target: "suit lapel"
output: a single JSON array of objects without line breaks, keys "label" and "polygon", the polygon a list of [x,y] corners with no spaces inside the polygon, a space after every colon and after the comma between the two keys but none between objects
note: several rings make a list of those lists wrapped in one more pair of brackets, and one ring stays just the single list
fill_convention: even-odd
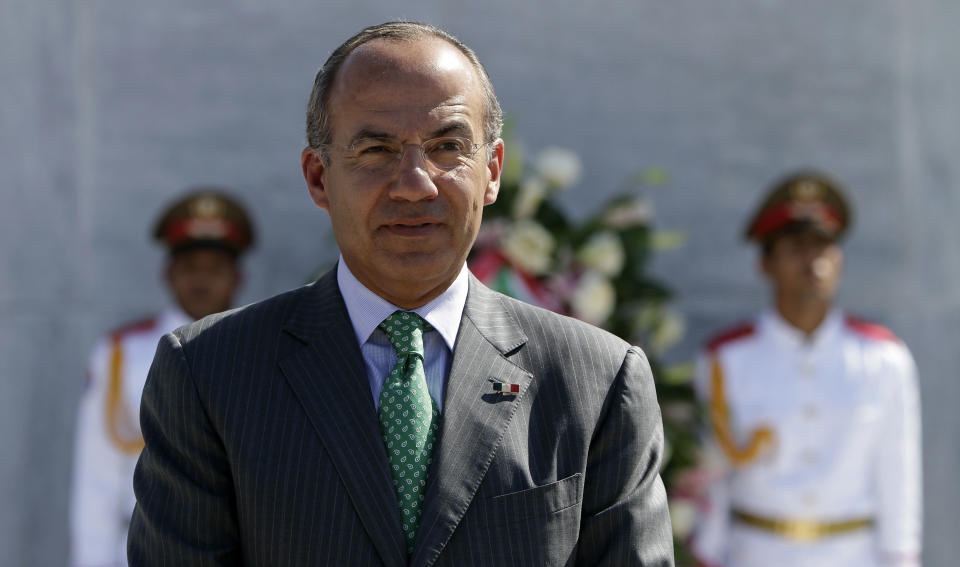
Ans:
[{"label": "suit lapel", "polygon": [[336,269],[329,272],[308,291],[305,299],[291,315],[283,328],[303,343],[292,354],[279,361],[280,368],[303,407],[335,466],[361,521],[386,566],[406,565],[406,551],[400,523],[399,511],[377,417],[360,351],[336,281]]},{"label": "suit lapel", "polygon": [[[521,347],[527,341],[514,318],[505,311],[499,297],[471,276],[467,302],[456,341],[452,364],[446,387],[438,444],[433,457],[422,516],[411,565],[429,565],[434,563],[465,513],[488,468],[512,418],[531,380],[531,374],[503,356]],[[493,395],[491,379],[521,386],[517,396]]]}]

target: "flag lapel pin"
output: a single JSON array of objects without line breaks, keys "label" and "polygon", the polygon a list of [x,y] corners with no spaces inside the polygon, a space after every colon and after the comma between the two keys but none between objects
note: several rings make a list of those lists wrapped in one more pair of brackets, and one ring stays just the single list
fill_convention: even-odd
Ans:
[{"label": "flag lapel pin", "polygon": [[492,392],[507,395],[517,395],[520,391],[520,384],[500,382],[501,381],[491,380],[492,384]]}]

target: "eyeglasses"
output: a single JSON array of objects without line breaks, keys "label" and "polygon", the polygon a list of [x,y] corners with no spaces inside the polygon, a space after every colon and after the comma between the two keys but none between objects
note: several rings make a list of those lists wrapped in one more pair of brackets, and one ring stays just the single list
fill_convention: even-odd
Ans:
[{"label": "eyeglasses", "polygon": [[351,145],[345,146],[328,145],[324,148],[333,148],[344,152],[346,158],[357,169],[372,175],[384,175],[394,173],[402,159],[404,150],[408,146],[418,147],[421,155],[426,162],[441,171],[448,171],[471,163],[480,148],[486,145],[485,143],[474,143],[471,139],[460,137],[439,137],[426,140],[420,144],[408,143],[377,138],[363,139]]}]

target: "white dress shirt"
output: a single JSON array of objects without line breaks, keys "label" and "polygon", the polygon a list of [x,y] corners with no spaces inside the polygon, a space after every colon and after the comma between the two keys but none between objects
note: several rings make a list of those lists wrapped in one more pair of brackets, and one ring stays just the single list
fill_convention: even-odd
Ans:
[{"label": "white dress shirt", "polygon": [[[735,442],[743,448],[757,427],[770,426],[775,437],[772,450],[743,466],[733,466],[713,437],[708,437],[706,451],[713,475],[707,491],[706,507],[694,537],[694,551],[706,564],[727,567],[863,567],[919,565],[921,530],[920,414],[914,361],[905,345],[882,327],[861,324],[834,310],[809,338],[770,310],[748,325],[715,343],[699,362],[697,388],[708,404],[712,394],[710,361],[715,357],[722,369],[731,431]],[[812,542],[798,542],[730,518],[731,509],[766,518],[833,522],[872,517],[874,527],[825,537]]]},{"label": "white dress shirt", "polygon": [[[386,377],[397,361],[396,352],[385,333],[377,327],[383,320],[396,311],[401,309],[371,291],[356,279],[341,256],[337,266],[337,279],[366,367],[368,380],[375,406],[379,407],[380,392]],[[465,264],[454,282],[439,296],[423,306],[413,310],[431,325],[435,331],[424,332],[424,367],[428,389],[438,409],[442,411],[443,393],[452,360],[452,354],[467,296],[469,272]]]}]

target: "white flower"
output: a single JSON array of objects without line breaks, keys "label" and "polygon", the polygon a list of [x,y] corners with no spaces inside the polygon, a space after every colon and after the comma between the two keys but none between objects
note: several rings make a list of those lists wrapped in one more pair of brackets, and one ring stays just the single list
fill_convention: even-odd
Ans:
[{"label": "white flower", "polygon": [[527,179],[522,184],[519,189],[519,193],[513,205],[513,217],[516,219],[523,219],[528,218],[534,215],[545,197],[547,193],[547,185],[544,179],[535,176]]},{"label": "white flower", "polygon": [[556,188],[565,188],[577,182],[579,178],[581,169],[581,161],[577,154],[569,150],[556,147],[548,147],[541,151],[536,160],[535,167],[549,186]]},{"label": "white flower", "polygon": [[685,332],[685,321],[681,315],[673,310],[665,309],[659,321],[655,326],[650,339],[650,348],[655,353],[662,353],[675,344],[681,339]]},{"label": "white flower", "polygon": [[[633,319],[634,330],[644,334],[648,338],[645,345],[651,353],[660,354],[678,342],[685,333],[686,325],[684,318],[679,313],[664,306],[660,302],[643,306],[636,314]],[[678,376],[683,376],[683,369],[678,369],[673,372]]]},{"label": "white flower", "polygon": [[575,316],[585,321],[598,325],[606,321],[612,313],[615,306],[616,298],[615,289],[609,280],[599,272],[592,270],[587,270],[581,276],[570,300],[571,308]]},{"label": "white flower", "polygon": [[593,234],[577,253],[578,260],[585,265],[609,277],[614,277],[618,275],[623,267],[625,259],[625,253],[620,238],[613,232],[606,231]]},{"label": "white flower", "polygon": [[551,257],[555,244],[554,238],[545,228],[535,221],[527,219],[516,222],[505,234],[502,244],[503,253],[512,263],[531,274],[538,275],[549,271],[551,264]]},{"label": "white flower", "polygon": [[605,216],[605,223],[614,228],[624,228],[637,225],[649,223],[653,215],[652,207],[643,198],[636,198],[616,206],[607,212]]},{"label": "white flower", "polygon": [[698,515],[698,511],[694,503],[687,499],[673,498],[670,502],[669,507],[671,520],[674,536],[684,541],[691,533]]}]

